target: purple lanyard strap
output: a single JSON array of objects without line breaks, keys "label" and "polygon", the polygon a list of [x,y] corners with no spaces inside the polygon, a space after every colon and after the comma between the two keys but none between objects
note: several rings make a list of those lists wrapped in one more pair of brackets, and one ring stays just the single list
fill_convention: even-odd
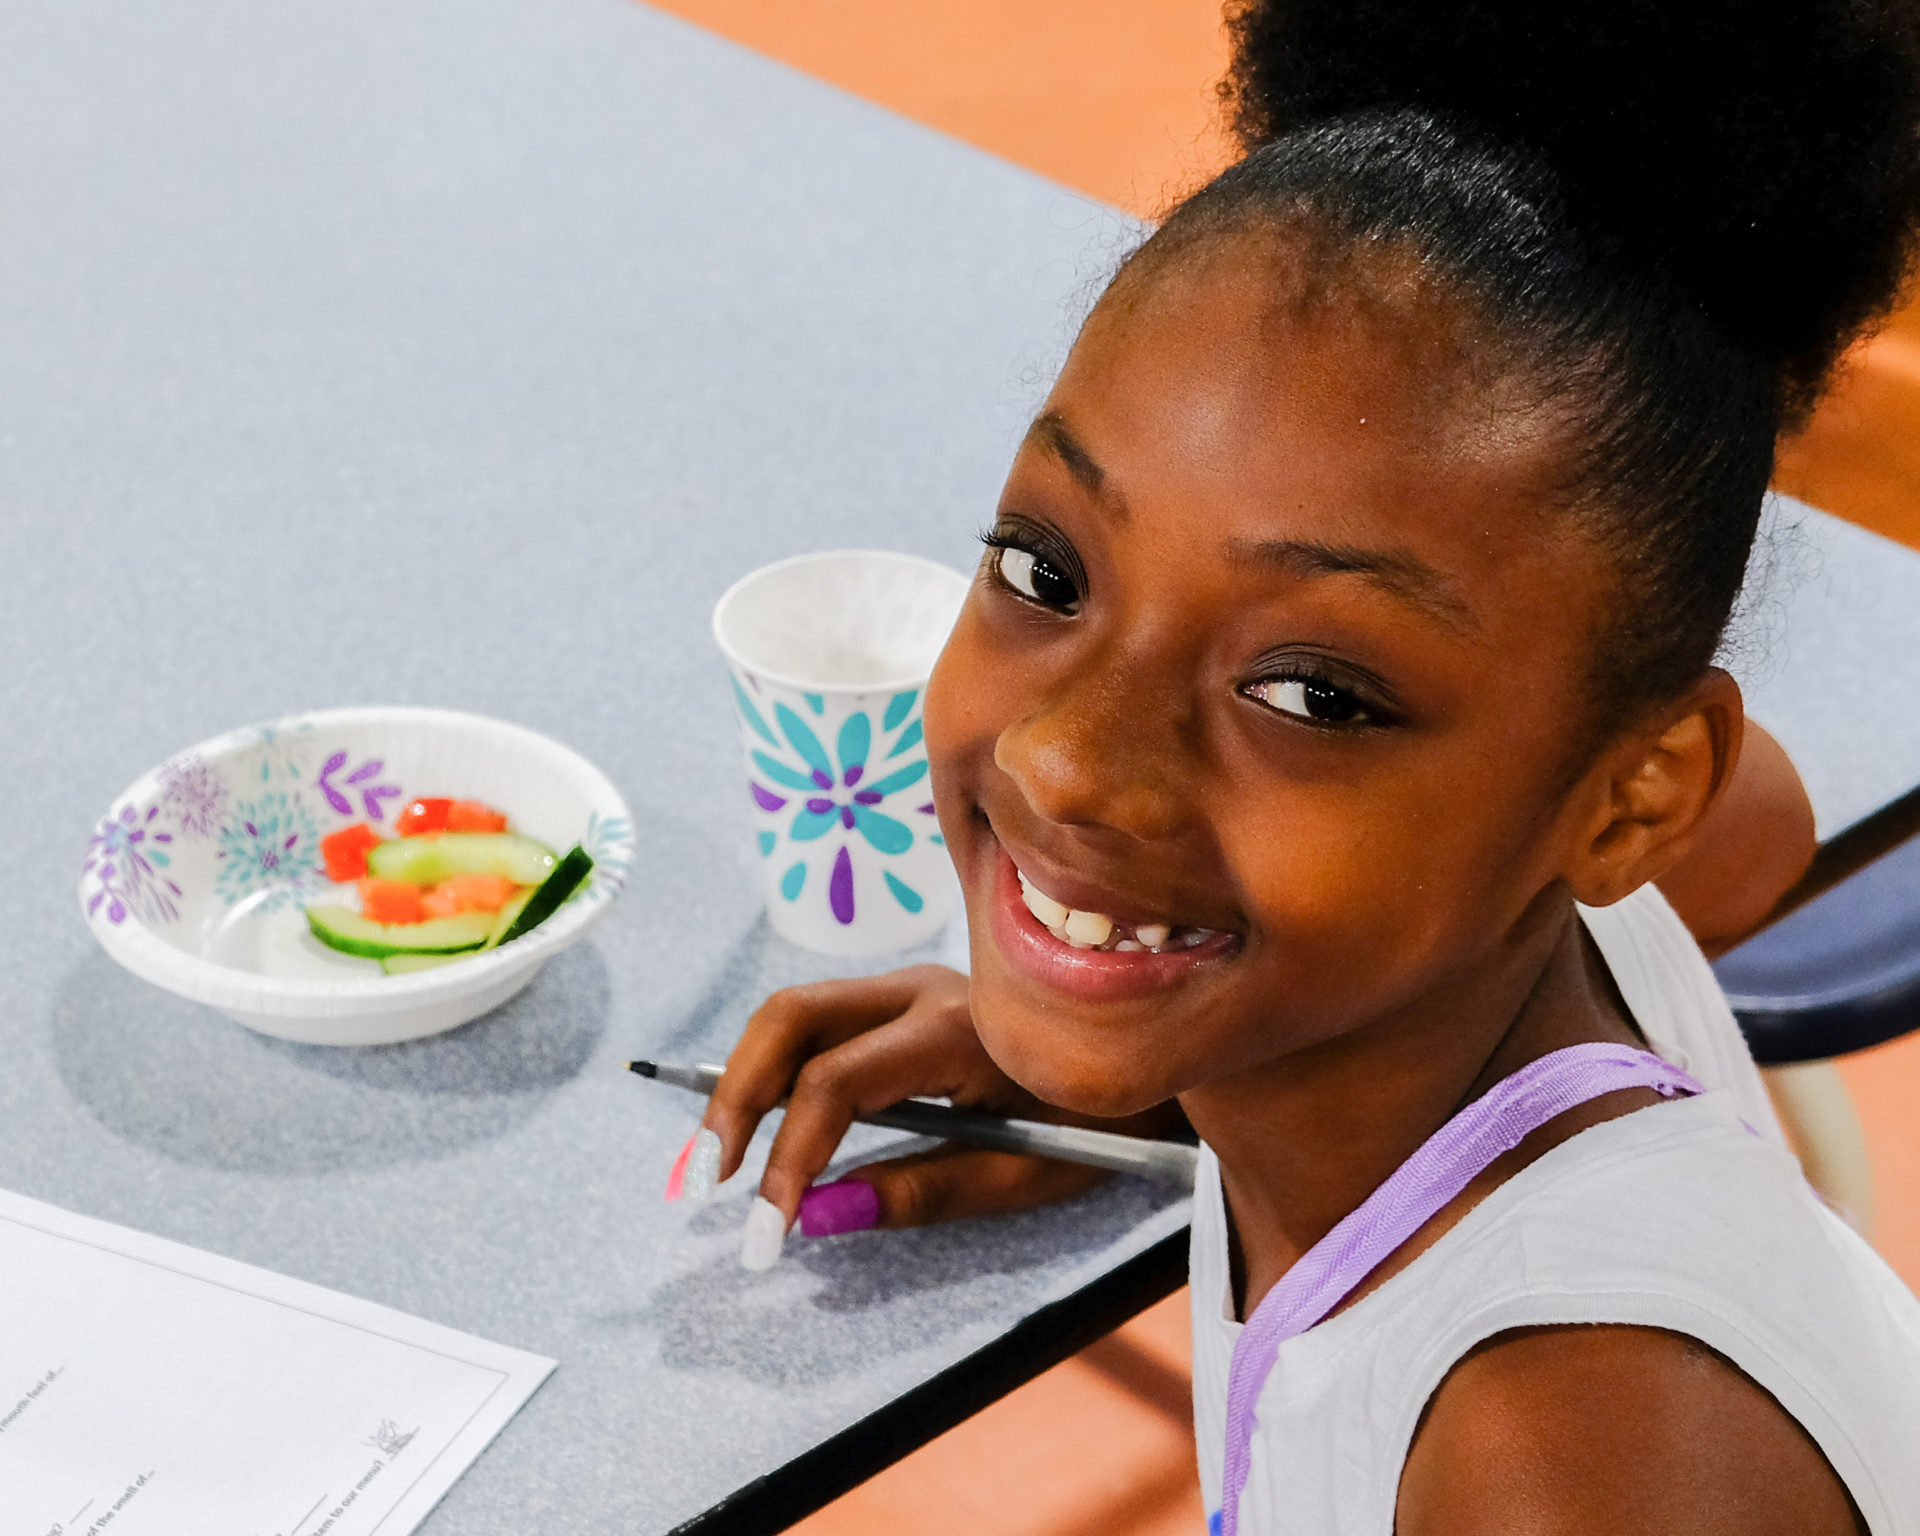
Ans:
[{"label": "purple lanyard strap", "polygon": [[1649,1088],[1667,1097],[1704,1091],[1690,1075],[1653,1054],[1623,1046],[1591,1043],[1558,1050],[1534,1061],[1497,1084],[1449,1120],[1359,1206],[1300,1258],[1269,1291],[1235,1342],[1229,1374],[1222,1509],[1209,1524],[1223,1536],[1237,1536],[1239,1503],[1248,1477],[1258,1401],[1283,1344],[1322,1320],[1367,1276],[1498,1157],[1562,1113],[1601,1095],[1632,1088]]}]

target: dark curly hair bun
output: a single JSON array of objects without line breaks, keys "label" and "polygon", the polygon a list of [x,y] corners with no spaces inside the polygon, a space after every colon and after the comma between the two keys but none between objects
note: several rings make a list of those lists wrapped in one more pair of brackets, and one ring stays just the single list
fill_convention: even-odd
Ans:
[{"label": "dark curly hair bun", "polygon": [[1412,108],[1474,135],[1536,152],[1552,168],[1569,220],[1599,252],[1659,268],[1735,344],[1751,350],[1774,371],[1786,419],[1803,414],[1842,347],[1892,305],[1911,263],[1920,211],[1920,32],[1913,5],[1892,0],[1612,0],[1605,4],[1504,0],[1244,0],[1228,10],[1235,62],[1222,91],[1235,129],[1248,149],[1293,130],[1352,114]]}]

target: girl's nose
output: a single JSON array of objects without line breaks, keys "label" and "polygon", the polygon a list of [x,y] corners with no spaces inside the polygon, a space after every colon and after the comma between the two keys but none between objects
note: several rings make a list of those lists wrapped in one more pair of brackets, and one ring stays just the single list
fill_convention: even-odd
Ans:
[{"label": "girl's nose", "polygon": [[1098,675],[1068,679],[1038,707],[1002,731],[995,744],[994,762],[1015,784],[1038,815],[1058,825],[1111,829],[1143,842],[1165,838],[1180,830],[1191,813],[1192,800],[1180,792],[1184,756],[1197,748],[1192,711],[1177,704],[1185,693],[1170,681],[1151,680],[1115,667]]}]

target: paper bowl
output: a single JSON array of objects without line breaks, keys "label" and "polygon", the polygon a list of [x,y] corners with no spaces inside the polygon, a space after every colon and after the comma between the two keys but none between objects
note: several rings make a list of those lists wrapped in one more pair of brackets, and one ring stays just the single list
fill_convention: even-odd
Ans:
[{"label": "paper bowl", "polygon": [[[437,709],[373,707],[322,711],[231,732],[177,754],[134,782],[96,825],[84,856],[79,892],[82,914],[106,951],[135,975],[265,1033],[306,1043],[354,1046],[393,1043],[455,1028],[505,1001],[528,983],[547,959],[577,941],[611,907],[632,860],[633,842],[629,810],[605,776],[574,752],[530,730],[484,717]],[[476,799],[507,812],[511,826],[561,852],[579,842],[596,860],[589,885],[531,933],[489,952],[416,974],[387,976],[375,962],[338,954],[311,937],[303,911],[310,901],[342,899],[343,889],[327,882],[317,846],[326,835],[359,821],[390,830],[397,810],[421,795]]]}]

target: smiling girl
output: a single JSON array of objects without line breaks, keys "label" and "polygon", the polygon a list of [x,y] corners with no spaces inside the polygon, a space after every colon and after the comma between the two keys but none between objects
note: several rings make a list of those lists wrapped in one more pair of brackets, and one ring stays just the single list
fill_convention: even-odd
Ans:
[{"label": "smiling girl", "polygon": [[[1240,111],[1257,150],[1173,211],[1106,290],[1014,461],[976,585],[929,688],[925,721],[940,821],[967,895],[972,977],[927,968],[779,994],[756,1015],[705,1118],[730,1173],[761,1116],[792,1095],[749,1223],[747,1255],[767,1262],[852,1117],[912,1094],[1164,1130],[1182,1117],[1203,1140],[1193,1236],[1196,1413],[1205,1499],[1227,1532],[1920,1532],[1920,1306],[1801,1180],[1705,961],[1658,890],[1723,804],[1742,749],[1740,691],[1712,662],[1744,573],[1778,432],[1805,414],[1841,348],[1891,301],[1908,262],[1919,195],[1914,31],[1905,7],[1836,1],[1775,13],[1729,4],[1445,8],[1349,3],[1243,8]],[[972,1152],[964,1179],[864,1169],[866,1219],[899,1226],[1032,1198],[1031,1164]]]}]

